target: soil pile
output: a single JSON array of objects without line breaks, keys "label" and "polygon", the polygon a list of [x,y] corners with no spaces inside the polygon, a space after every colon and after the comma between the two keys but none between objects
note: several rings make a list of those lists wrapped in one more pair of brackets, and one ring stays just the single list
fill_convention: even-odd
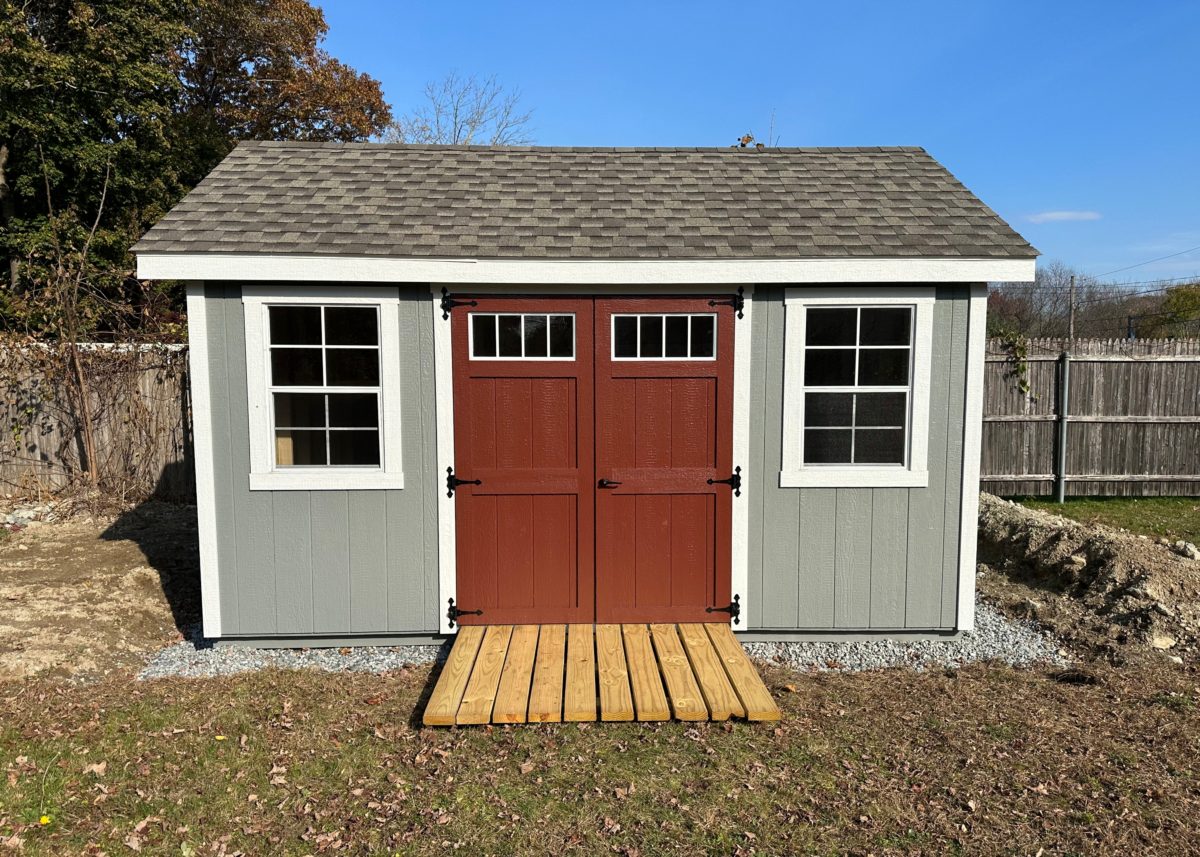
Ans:
[{"label": "soil pile", "polygon": [[979,540],[979,590],[1009,612],[1041,622],[1066,640],[1119,661],[1130,657],[1132,647],[1158,649],[1170,657],[1195,660],[1200,632],[1200,561],[1193,558],[1195,546],[1162,544],[1148,537],[1097,524],[1084,524],[985,494],[981,496]]}]

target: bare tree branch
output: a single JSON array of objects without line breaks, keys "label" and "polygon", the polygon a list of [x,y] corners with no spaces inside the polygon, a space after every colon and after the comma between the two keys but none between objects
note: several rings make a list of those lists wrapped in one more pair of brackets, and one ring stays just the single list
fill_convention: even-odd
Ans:
[{"label": "bare tree branch", "polygon": [[391,142],[426,144],[451,144],[522,145],[532,142],[531,127],[532,111],[522,109],[519,90],[508,91],[492,76],[483,79],[474,75],[464,77],[452,72],[440,81],[428,83],[424,91],[425,103],[411,112],[401,116],[384,132],[384,141]]}]

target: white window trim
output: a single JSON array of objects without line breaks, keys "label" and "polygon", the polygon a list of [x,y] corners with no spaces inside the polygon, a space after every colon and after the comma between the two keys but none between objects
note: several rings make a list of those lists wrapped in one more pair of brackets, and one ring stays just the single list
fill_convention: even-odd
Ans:
[{"label": "white window trim", "polygon": [[[780,487],[927,487],[929,479],[927,464],[931,360],[935,291],[934,287],[888,287],[855,289],[850,293],[844,288],[815,287],[786,289],[785,294],[785,320],[783,442]],[[914,311],[909,440],[907,466],[883,465],[804,465],[803,460],[805,321],[807,309],[811,307],[912,306]]]},{"label": "white window trim", "polygon": [[[575,362],[577,345],[577,327],[574,313],[554,312],[501,312],[485,311],[468,313],[468,355],[471,362]],[[499,316],[521,316],[523,332],[523,319],[528,316],[540,316],[548,319],[552,317],[570,317],[572,321],[572,355],[568,357],[542,356],[528,356],[524,354],[525,342],[522,335],[522,356],[479,356],[475,354],[474,333],[474,318],[481,316],[493,316],[496,320],[496,334],[497,352],[499,348]],[[547,351],[549,351],[549,321],[547,331]]]},{"label": "white window trim", "polygon": [[[718,340],[719,321],[717,313],[698,313],[664,312],[632,313],[621,312],[610,315],[610,359],[614,362],[715,362],[718,358]],[[665,356],[665,319],[670,316],[688,318],[688,356]],[[663,318],[663,334],[664,356],[641,356],[641,319],[646,317]],[[697,357],[691,355],[692,337],[691,319],[696,317],[711,317],[713,321],[712,349],[714,354],[710,357]],[[630,357],[616,356],[616,319],[630,317],[637,319],[637,344],[638,356]]]},{"label": "white window trim", "polygon": [[[321,490],[402,489],[404,485],[402,466],[401,388],[399,344],[399,294],[397,289],[349,287],[299,289],[295,286],[263,286],[243,287],[250,450],[249,490]],[[378,309],[380,329],[380,415],[381,465],[377,467],[351,466],[327,466],[274,468],[274,431],[269,386],[270,348],[267,307],[271,305],[373,306]]]}]

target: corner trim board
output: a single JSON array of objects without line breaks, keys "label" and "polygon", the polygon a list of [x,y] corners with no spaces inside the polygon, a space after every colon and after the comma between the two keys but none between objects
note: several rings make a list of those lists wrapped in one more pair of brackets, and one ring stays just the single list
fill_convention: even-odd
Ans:
[{"label": "corner trim board", "polygon": [[208,328],[204,284],[195,281],[186,283],[186,302],[188,318],[189,367],[192,413],[192,426],[195,469],[198,538],[201,584],[202,625],[204,636],[211,638],[220,637],[222,633],[218,555],[215,476],[214,467],[211,392],[209,373]]},{"label": "corner trim board", "polygon": [[[451,322],[442,318],[440,284],[430,284],[429,320],[433,325],[435,406],[437,473],[443,473],[453,465],[454,443],[453,360],[451,344]],[[443,634],[456,633],[444,608],[450,598],[456,597],[456,527],[454,499],[441,490],[437,490],[438,542],[438,578],[439,582],[437,608],[439,632]]]},{"label": "corner trim board", "polygon": [[140,278],[269,281],[407,282],[411,283],[472,284],[483,282],[508,285],[559,284],[672,285],[770,283],[914,283],[1013,281],[1029,282],[1034,279],[1035,259],[1019,258],[906,257],[902,258],[859,257],[776,259],[641,260],[586,259],[577,260],[475,259],[200,252],[196,253],[142,253],[137,255],[137,273]]},{"label": "corner trim board", "polygon": [[973,630],[975,614],[976,567],[981,458],[984,366],[986,333],[987,286],[981,282],[970,286],[961,496],[960,547],[956,628],[960,632]]}]

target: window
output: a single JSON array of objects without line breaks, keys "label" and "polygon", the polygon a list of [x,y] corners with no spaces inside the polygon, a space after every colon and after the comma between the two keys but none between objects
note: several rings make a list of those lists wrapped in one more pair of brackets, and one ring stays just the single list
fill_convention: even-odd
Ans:
[{"label": "window", "polygon": [[612,316],[612,359],[619,360],[711,360],[716,359],[716,314],[618,314]]},{"label": "window", "polygon": [[928,405],[933,289],[883,288],[855,289],[848,285],[840,290],[790,289],[786,299],[784,450],[781,478],[782,486],[919,486],[927,484]]},{"label": "window", "polygon": [[472,359],[574,360],[575,344],[574,316],[570,314],[513,314],[469,313],[470,354]]},{"label": "window", "polygon": [[400,460],[398,297],[393,289],[338,289],[319,295],[303,287],[247,287],[243,296],[245,319],[251,446],[251,490],[391,488],[403,487]]}]

